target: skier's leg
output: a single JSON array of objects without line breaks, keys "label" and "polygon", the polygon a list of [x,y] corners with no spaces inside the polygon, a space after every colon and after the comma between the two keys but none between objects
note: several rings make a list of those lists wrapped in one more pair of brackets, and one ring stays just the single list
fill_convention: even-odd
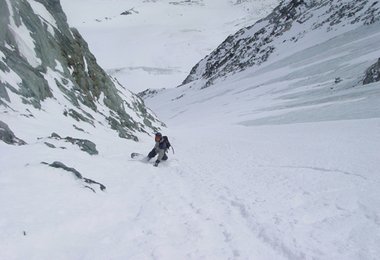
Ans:
[{"label": "skier's leg", "polygon": [[160,149],[158,151],[158,155],[157,160],[161,161],[166,156],[165,151],[166,150]]},{"label": "skier's leg", "polygon": [[165,159],[162,159],[166,156],[166,159],[167,159],[166,153],[165,155],[165,150],[161,149],[159,149],[158,152],[158,156],[156,161],[155,162],[154,166],[158,166],[158,164],[159,164],[161,160],[165,160]]},{"label": "skier's leg", "polygon": [[157,154],[154,148],[148,155],[148,159],[150,159],[156,156]]}]

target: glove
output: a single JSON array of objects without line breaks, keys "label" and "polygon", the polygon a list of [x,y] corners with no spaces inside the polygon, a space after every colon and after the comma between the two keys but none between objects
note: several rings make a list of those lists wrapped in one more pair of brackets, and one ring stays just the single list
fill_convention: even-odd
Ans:
[{"label": "glove", "polygon": [[154,164],[155,167],[157,167],[160,162],[161,161],[157,160],[156,161]]}]

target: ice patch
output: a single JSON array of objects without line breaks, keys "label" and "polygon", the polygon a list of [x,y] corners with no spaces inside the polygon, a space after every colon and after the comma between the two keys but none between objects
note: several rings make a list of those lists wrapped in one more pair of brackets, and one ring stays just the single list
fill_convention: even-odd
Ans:
[{"label": "ice patch", "polygon": [[29,1],[29,3],[31,6],[35,14],[37,14],[43,23],[45,23],[47,26],[48,32],[55,36],[54,29],[57,29],[58,25],[57,27],[56,21],[49,11],[48,11],[44,5],[38,2],[31,0],[33,1]]},{"label": "ice patch", "polygon": [[2,72],[4,71],[0,70],[0,82],[4,83],[5,84],[7,83],[17,90],[20,90],[19,84],[22,84],[22,80],[11,68],[9,72]]},{"label": "ice patch", "polygon": [[87,62],[86,57],[83,57],[85,68],[85,72],[88,73],[88,66]]},{"label": "ice patch", "polygon": [[64,71],[61,63],[57,60],[55,60],[56,64],[55,70],[60,72],[64,73]]},{"label": "ice patch", "polygon": [[10,21],[9,28],[16,41],[20,54],[25,58],[32,67],[37,67],[42,64],[41,60],[37,56],[35,49],[35,44],[34,40],[31,35],[31,33],[23,23],[20,17],[21,25],[17,26],[14,20],[14,14],[10,0],[6,0],[7,4],[10,14]]}]

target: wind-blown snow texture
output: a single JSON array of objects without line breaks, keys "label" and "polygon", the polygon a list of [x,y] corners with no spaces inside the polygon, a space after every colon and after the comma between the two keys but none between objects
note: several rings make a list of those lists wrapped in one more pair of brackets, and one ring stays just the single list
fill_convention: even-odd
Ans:
[{"label": "wind-blown snow texture", "polygon": [[[50,123],[61,130],[62,137],[37,138],[44,130],[40,121],[30,120],[30,126],[22,131],[18,129],[26,126],[16,121],[12,124],[14,134],[30,145],[12,146],[0,141],[0,230],[0,259],[13,259],[377,259],[380,254],[380,162],[379,158],[380,136],[380,83],[374,80],[363,86],[364,79],[377,69],[376,64],[380,55],[380,28],[379,21],[369,25],[355,24],[339,25],[329,32],[325,30],[307,31],[296,43],[290,42],[286,46],[275,45],[277,51],[264,63],[217,78],[210,87],[204,89],[205,79],[195,80],[178,88],[150,93],[146,101],[169,127],[162,132],[168,135],[175,150],[175,154],[169,153],[169,160],[154,168],[152,164],[128,159],[131,152],[149,153],[154,141],[142,138],[140,143],[129,142],[116,137],[111,129],[103,128],[92,129],[85,124],[77,125],[84,131],[76,130],[80,139],[91,137],[99,154],[91,156],[76,145],[66,141],[66,133],[72,133],[72,129],[62,122],[46,116]],[[302,30],[302,24],[288,30],[290,36]],[[45,110],[53,114],[58,111],[54,102]],[[345,1],[345,3],[362,5],[363,1]],[[84,179],[93,180],[103,185],[86,183]],[[319,20],[316,13],[313,21]]]}]

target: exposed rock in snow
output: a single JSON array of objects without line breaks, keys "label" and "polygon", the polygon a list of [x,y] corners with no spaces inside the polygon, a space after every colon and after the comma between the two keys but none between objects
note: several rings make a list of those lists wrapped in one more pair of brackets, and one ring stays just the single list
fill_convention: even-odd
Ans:
[{"label": "exposed rock in snow", "polygon": [[91,155],[96,155],[99,153],[96,148],[96,144],[88,140],[84,139],[80,139],[69,137],[61,138],[58,134],[54,133],[49,137],[58,140],[63,140],[72,144],[78,145],[82,151],[84,151]]},{"label": "exposed rock in snow", "polygon": [[138,96],[142,98],[143,99],[149,98],[153,97],[159,93],[165,90],[166,89],[146,89],[146,90],[139,93],[138,92]]},{"label": "exposed rock in snow", "polygon": [[138,140],[137,133],[146,133],[154,131],[162,125],[159,121],[144,105],[141,99],[131,93],[127,95],[117,81],[108,76],[102,68],[98,65],[87,44],[76,29],[70,29],[58,0],[52,1],[42,0],[31,3],[25,0],[6,0],[0,11],[1,18],[0,41],[0,105],[7,110],[11,109],[12,113],[19,114],[31,107],[44,111],[47,100],[54,100],[61,108],[61,115],[69,115],[78,121],[82,121],[90,124],[94,127],[101,121],[105,121],[113,129],[117,131],[120,137]]},{"label": "exposed rock in snow", "polygon": [[[302,40],[304,36],[312,32],[317,33],[318,31],[325,32],[324,38],[318,40],[326,40],[326,36],[331,38],[335,36],[334,32],[340,29],[349,28],[372,24],[380,20],[380,2],[373,0],[350,1],[336,0],[325,0],[321,1],[309,0],[285,0],[269,15],[252,26],[242,29],[235,34],[230,36],[215,50],[196,65],[193,68],[188,76],[183,82],[183,85],[198,79],[205,79],[204,87],[210,86],[216,78],[220,78],[226,75],[238,72],[254,66],[259,66],[269,60],[274,56],[283,54],[285,53],[278,50],[282,48],[291,47],[286,43],[296,43]],[[311,43],[302,43],[306,49]],[[289,48],[285,54],[288,55],[293,51]]]},{"label": "exposed rock in snow", "polygon": [[377,62],[370,67],[366,72],[365,78],[363,81],[363,85],[369,84],[371,83],[380,81],[380,57]]},{"label": "exposed rock in snow", "polygon": [[136,14],[140,13],[133,8],[130,9],[125,11],[120,14],[123,15],[128,15]]},{"label": "exposed rock in snow", "polygon": [[[100,190],[103,191],[106,189],[106,188],[107,187],[102,184],[93,180],[83,177],[81,173],[76,170],[75,168],[69,167],[62,163],[63,162],[56,161],[50,164],[49,164],[45,162],[42,162],[42,164],[46,164],[50,166],[50,167],[62,169],[66,171],[70,172],[78,179],[82,180],[86,183],[92,185],[90,184],[95,184],[99,185]],[[88,187],[87,184],[85,187],[90,189],[94,192],[96,192],[92,187]]]},{"label": "exposed rock in snow", "polygon": [[17,145],[24,145],[27,143],[22,140],[16,137],[12,131],[8,126],[8,125],[1,121],[0,122],[0,140],[8,144]]}]

